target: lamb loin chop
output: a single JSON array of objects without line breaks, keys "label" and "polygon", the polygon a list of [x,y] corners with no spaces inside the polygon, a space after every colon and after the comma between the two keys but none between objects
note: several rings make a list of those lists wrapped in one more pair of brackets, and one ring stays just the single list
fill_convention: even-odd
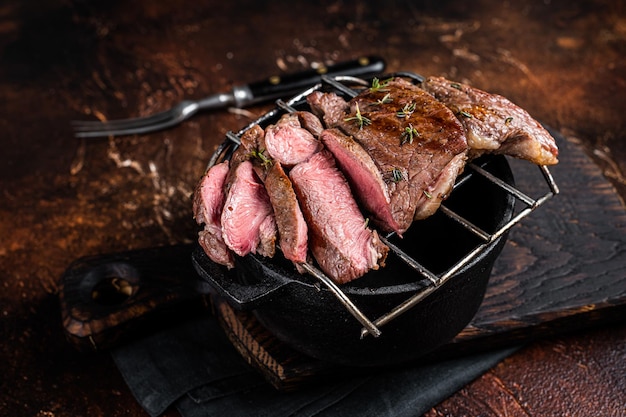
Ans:
[{"label": "lamb loin chop", "polygon": [[313,155],[308,161],[296,165],[289,173],[309,228],[309,248],[323,271],[340,284],[350,281],[361,276],[370,270],[383,265],[389,248],[381,242],[377,233],[368,228],[365,219],[359,209],[345,178],[336,166],[334,159],[328,151],[323,150]]},{"label": "lamb loin chop", "polygon": [[[383,88],[366,90],[348,102],[333,93],[313,92],[307,99],[312,111],[323,119],[327,127],[336,127],[355,141],[373,160],[378,172],[370,172],[373,178],[382,177],[385,189],[380,192],[389,196],[387,207],[380,211],[382,200],[378,200],[379,209],[370,213],[380,228],[402,234],[414,221],[430,216],[448,195],[456,178],[463,168],[468,148],[462,125],[451,111],[431,95],[408,81],[399,78],[388,81]],[[359,195],[362,202],[370,199],[370,195]],[[372,179],[371,183],[377,183],[378,179]],[[388,217],[387,213],[391,213],[391,221]]]},{"label": "lamb loin chop", "polygon": [[464,126],[470,150],[470,157],[474,158],[484,153],[496,153],[509,155],[528,160],[540,165],[552,165],[558,162],[558,150],[553,137],[535,120],[524,110],[502,96],[488,93],[461,83],[451,81],[441,77],[429,77],[420,86],[452,110]]}]

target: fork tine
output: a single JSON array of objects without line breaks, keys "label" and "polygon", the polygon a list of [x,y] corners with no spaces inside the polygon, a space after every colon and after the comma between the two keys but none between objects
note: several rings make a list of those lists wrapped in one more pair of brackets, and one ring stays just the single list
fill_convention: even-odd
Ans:
[{"label": "fork tine", "polygon": [[116,130],[130,128],[137,128],[161,122],[172,117],[174,114],[173,108],[150,116],[104,121],[73,121],[71,122],[75,130],[80,132],[108,130]]},{"label": "fork tine", "polygon": [[179,118],[173,117],[157,123],[144,124],[133,127],[120,127],[112,128],[104,126],[97,130],[92,130],[76,131],[74,135],[78,138],[92,138],[96,137],[119,136],[126,135],[141,134],[163,129],[174,126],[180,122]]}]

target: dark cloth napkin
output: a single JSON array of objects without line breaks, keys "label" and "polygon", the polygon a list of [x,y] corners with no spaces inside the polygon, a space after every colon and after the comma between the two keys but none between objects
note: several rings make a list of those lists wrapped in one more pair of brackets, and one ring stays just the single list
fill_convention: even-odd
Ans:
[{"label": "dark cloth napkin", "polygon": [[151,416],[156,417],[173,405],[183,417],[246,415],[280,417],[289,416],[419,416],[495,365],[517,349],[510,348],[427,365],[386,371],[364,376],[357,376],[319,384],[289,393],[277,391],[240,357],[213,317],[203,317],[188,321],[176,327],[169,328],[117,348],[112,353],[113,359],[136,399]]}]

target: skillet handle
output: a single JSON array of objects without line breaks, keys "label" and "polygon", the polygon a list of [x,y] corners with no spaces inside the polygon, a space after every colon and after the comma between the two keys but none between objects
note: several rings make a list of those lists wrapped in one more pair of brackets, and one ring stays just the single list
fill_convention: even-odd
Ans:
[{"label": "skillet handle", "polygon": [[[273,273],[262,266],[262,263],[255,263],[252,269],[245,268],[238,264],[236,272],[214,262],[209,259],[199,245],[193,250],[192,259],[196,271],[205,282],[204,292],[212,293],[224,298],[231,306],[239,310],[252,310],[269,301],[286,286],[292,282],[280,274]],[[263,276],[263,280],[256,283],[246,284],[240,283],[240,274],[246,274],[258,276]]]},{"label": "skillet handle", "polygon": [[194,245],[175,245],[84,257],[76,260],[67,268],[59,283],[59,295],[62,323],[67,340],[80,351],[106,350],[124,343],[132,339],[181,322],[185,319],[200,314],[209,314],[205,298],[198,287],[199,279],[190,260]]}]

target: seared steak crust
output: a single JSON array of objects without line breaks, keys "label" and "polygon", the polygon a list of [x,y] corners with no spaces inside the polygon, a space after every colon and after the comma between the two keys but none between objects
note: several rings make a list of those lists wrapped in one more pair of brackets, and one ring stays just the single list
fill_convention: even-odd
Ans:
[{"label": "seared steak crust", "polygon": [[475,88],[459,83],[450,81],[442,77],[430,77],[422,83],[421,87],[447,106],[454,112],[465,128],[470,151],[470,157],[476,157],[484,153],[496,153],[509,155],[528,160],[540,165],[552,165],[558,162],[558,150],[553,137],[534,119],[527,112],[500,95],[490,94]]},{"label": "seared steak crust", "polygon": [[[400,78],[391,80],[382,89],[368,89],[347,103],[341,104],[342,99],[332,93],[309,95],[309,103],[317,114],[323,117],[328,126],[338,127],[361,145],[377,165],[385,182],[390,200],[390,210],[400,232],[405,231],[413,221],[424,217],[425,213],[432,212],[449,193],[449,189],[442,190],[435,186],[436,194],[432,194],[428,191],[435,183],[452,185],[460,170],[447,167],[451,163],[458,168],[458,160],[464,160],[467,150],[467,144],[462,125],[448,108],[423,90]],[[419,208],[425,204],[430,208],[424,211]],[[452,175],[454,178],[442,178],[442,175]]]},{"label": "seared steak crust", "polygon": [[279,162],[275,161],[267,170],[267,174],[264,181],[265,187],[269,196],[274,212],[276,224],[278,229],[280,248],[286,258],[297,264],[306,262],[308,249],[308,228],[297,200],[296,195],[291,182]]}]

